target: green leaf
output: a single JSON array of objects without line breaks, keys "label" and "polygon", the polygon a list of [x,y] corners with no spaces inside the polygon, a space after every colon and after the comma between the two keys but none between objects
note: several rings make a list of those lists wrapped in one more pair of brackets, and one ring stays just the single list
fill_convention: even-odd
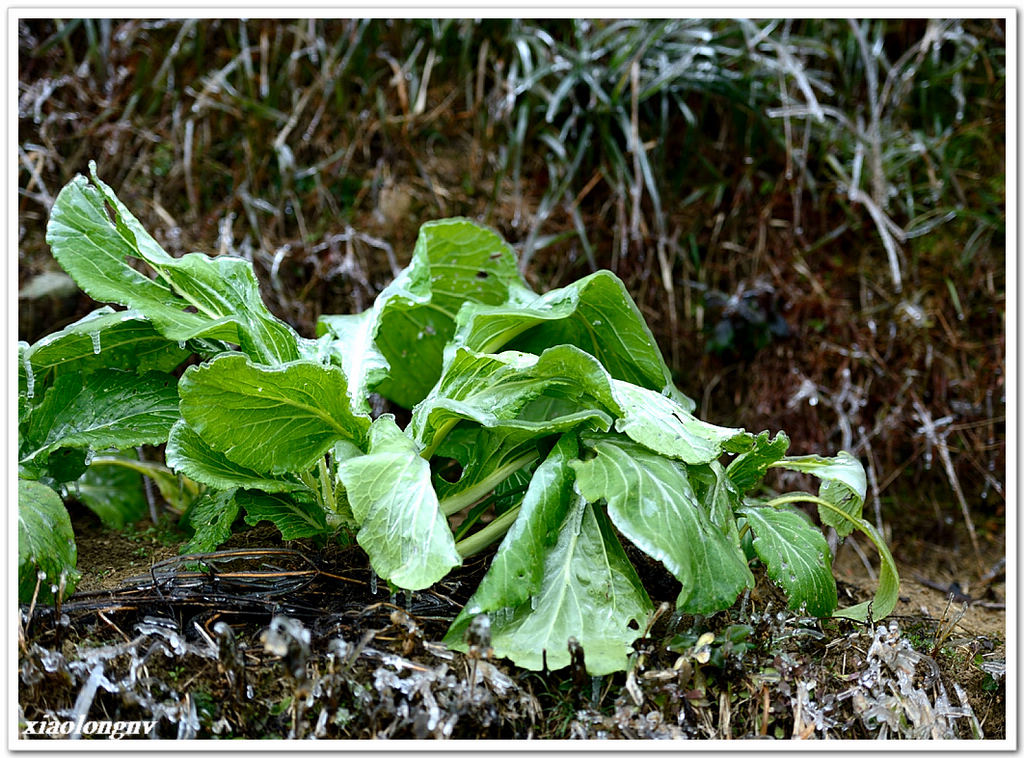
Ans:
[{"label": "green leaf", "polygon": [[180,381],[181,415],[209,447],[249,470],[272,473],[299,472],[307,470],[339,440],[346,439],[361,444],[369,425],[368,417],[355,415],[349,405],[346,378],[340,368],[320,366],[307,362],[296,362],[273,367],[255,365],[246,356],[235,353],[222,355],[199,367],[190,367]]},{"label": "green leaf", "polygon": [[670,372],[647,324],[619,278],[609,271],[599,271],[567,286],[530,299],[527,294],[521,294],[515,302],[501,305],[467,305],[459,315],[455,343],[480,352],[491,353],[503,348],[540,354],[546,349],[563,344],[576,346],[597,358],[613,378],[667,394],[689,412],[695,408],[694,402],[676,389]]},{"label": "green leaf", "polygon": [[272,523],[279,529],[283,540],[292,540],[319,535],[329,531],[324,512],[312,499],[304,498],[298,493],[288,495],[243,491],[236,494],[236,502],[246,509],[245,522],[252,527],[264,520]]},{"label": "green leaf", "polygon": [[[587,671],[594,676],[626,669],[631,643],[641,635],[653,606],[603,511],[574,494],[557,533],[556,545],[533,558],[543,563],[539,594],[513,608],[504,608],[490,612],[492,647],[498,656],[511,658],[520,667],[538,670],[545,665],[555,671],[569,664],[568,639],[574,637],[583,646]],[[457,649],[465,649],[465,643],[450,631],[445,643]],[[455,631],[466,626],[461,615],[452,626]],[[537,545],[545,539],[536,534]]]},{"label": "green leaf", "polygon": [[798,492],[779,496],[767,502],[765,506],[774,507],[797,502],[817,503],[820,511],[828,511],[835,520],[847,523],[850,527],[843,530],[848,532],[855,528],[864,533],[876,547],[880,556],[879,584],[873,599],[836,612],[833,616],[849,618],[858,621],[879,620],[890,614],[894,609],[898,600],[899,578],[895,563],[884,539],[872,525],[859,516],[852,515],[841,507],[824,498]]},{"label": "green leaf", "polygon": [[736,545],[740,545],[739,531],[736,523],[735,510],[742,502],[741,494],[719,462],[713,461],[705,466],[688,466],[687,471],[698,501],[703,504],[712,523],[716,526]]},{"label": "green leaf", "polygon": [[819,529],[808,522],[805,516],[787,508],[760,507],[747,505],[739,508],[738,512],[746,517],[754,536],[753,548],[766,567],[770,578],[787,593],[790,609],[804,611],[818,617],[830,616],[838,605],[836,583],[832,573],[830,549]]},{"label": "green leaf", "polygon": [[32,480],[46,479],[51,484],[57,484],[73,482],[82,476],[88,467],[87,458],[91,451],[83,448],[59,448],[44,455],[39,455],[29,460],[19,461],[18,467],[19,477]]},{"label": "green leaf", "polygon": [[444,348],[454,332],[456,316],[464,303],[498,304],[507,301],[510,291],[526,289],[517,267],[514,253],[499,235],[466,219],[455,218],[427,223],[421,227],[410,265],[378,296],[372,336],[392,371],[377,387],[380,393],[403,407],[410,408],[426,396],[440,375]]},{"label": "green leaf", "polygon": [[64,598],[72,593],[80,577],[76,568],[77,552],[69,516],[60,498],[53,490],[38,482],[18,480],[18,592],[20,603],[30,603],[38,583],[40,587],[36,602],[51,603],[57,600],[51,588],[58,585],[64,576]]},{"label": "green leaf", "polygon": [[389,414],[376,419],[370,429],[369,453],[344,460],[338,465],[337,476],[344,486],[356,521],[360,526],[356,539],[368,555],[373,568],[381,577],[404,589],[423,589],[441,579],[452,568],[461,564],[450,529],[439,508],[437,496],[432,485],[429,463],[421,457],[415,443],[399,429]]},{"label": "green leaf", "polygon": [[139,473],[125,467],[105,464],[102,459],[96,459],[88,468],[72,488],[72,494],[97,515],[106,527],[114,529],[121,529],[128,523],[133,523],[143,518],[148,513],[148,505],[145,495],[142,477]]},{"label": "green leaf", "polygon": [[350,400],[355,413],[369,413],[370,409],[366,395],[388,376],[389,364],[373,340],[378,310],[374,307],[359,314],[325,315],[320,317],[317,324],[317,333],[322,339],[326,338],[328,351],[338,362],[347,377]]},{"label": "green leaf", "polygon": [[[291,328],[271,315],[263,304],[250,261],[225,255],[213,258],[195,252],[176,259],[165,252],[118,199],[112,190],[96,177],[95,164],[90,164],[93,182],[78,174],[59,194],[52,209],[46,237],[58,262],[90,296],[99,301],[120,303],[144,313],[164,336],[174,341],[203,337],[240,345],[243,352],[260,361],[275,364],[297,359],[299,338]],[[158,275],[154,280],[129,265],[131,260],[144,262]]]},{"label": "green leaf", "polygon": [[102,307],[63,329],[39,340],[26,353],[35,377],[36,390],[47,385],[50,372],[84,374],[100,369],[109,368],[130,371],[151,371],[170,372],[188,357],[189,351],[166,338],[138,311],[115,312],[108,307]]},{"label": "green leaf", "polygon": [[855,518],[847,516],[861,532],[866,535],[878,550],[880,559],[879,584],[873,599],[835,612],[834,616],[865,622],[869,620],[877,621],[886,617],[895,609],[899,598],[899,580],[897,567],[883,537],[877,531],[874,526],[862,518]]},{"label": "green leaf", "polygon": [[727,467],[726,472],[737,488],[743,493],[747,492],[756,486],[763,480],[768,468],[773,464],[782,459],[788,449],[790,442],[789,437],[783,432],[778,432],[773,440],[767,431],[763,431],[754,438],[753,448],[747,452],[737,456]]},{"label": "green leaf", "polygon": [[[609,390],[607,374],[594,358],[573,346],[565,345],[546,350],[541,356],[509,351],[497,355],[483,354],[460,348],[452,353],[441,378],[425,399],[414,409],[409,428],[414,438],[424,445],[429,456],[451,428],[461,420],[469,420],[489,428],[501,428],[539,435],[558,433],[583,425],[604,429],[610,426],[612,417],[601,408],[615,405]],[[552,398],[568,401],[563,405],[552,405],[546,402]]]},{"label": "green leaf", "polygon": [[619,531],[647,554],[662,562],[683,585],[676,605],[686,613],[704,614],[728,608],[743,589],[754,585],[753,577],[739,548],[712,521],[697,499],[683,466],[627,440],[610,436],[586,435],[584,441],[597,455],[592,459],[570,463],[576,469],[576,488],[588,502],[607,501],[609,516]]},{"label": "green leaf", "polygon": [[231,537],[233,524],[239,515],[240,506],[236,499],[236,490],[230,490],[221,492],[209,492],[200,497],[192,506],[189,512],[189,523],[195,532],[191,540],[182,547],[181,553],[206,553],[214,551]]},{"label": "green leaf", "polygon": [[718,459],[725,450],[734,451],[749,446],[750,435],[741,429],[716,426],[698,419],[678,402],[657,392],[613,379],[612,388],[615,397],[621,408],[621,416],[615,423],[616,429],[654,452],[692,464],[702,464]]},{"label": "green leaf", "polygon": [[[485,575],[471,599],[467,602],[463,616],[466,622],[476,614],[520,605],[541,591],[544,563],[539,558],[554,548],[559,532],[568,512],[573,494],[574,471],[568,464],[578,456],[579,444],[574,434],[564,434],[536,471],[523,498],[517,518],[503,539]],[[461,635],[461,629],[454,631],[455,636]]]},{"label": "green leaf", "polygon": [[[24,447],[30,434],[37,435],[35,443],[45,443],[40,425],[48,423],[39,412],[31,423],[30,415],[48,394],[56,376],[69,376],[62,382],[60,392],[76,387],[85,375],[99,371],[169,371],[181,363],[189,353],[159,334],[141,314],[132,311],[114,312],[107,306],[94,311],[78,321],[30,346],[24,343],[19,344],[19,446],[27,455],[32,452]],[[60,482],[76,480],[85,470],[86,450],[63,449],[59,447],[48,452],[42,451],[20,463],[22,475],[31,478],[48,477]],[[52,410],[57,402],[70,398],[53,396],[47,400],[45,413]],[[176,405],[176,393],[169,392],[170,405]],[[27,395],[31,385],[32,399]],[[94,442],[91,447],[104,447]],[[108,514],[116,522],[119,517]]]},{"label": "green leaf", "polygon": [[31,414],[20,456],[22,462],[29,464],[62,447],[82,447],[96,450],[110,448],[122,449],[143,444],[158,444],[165,441],[172,426],[178,419],[178,395],[174,376],[153,371],[140,375],[130,372],[104,369],[82,376],[67,374],[58,377],[40,404]]},{"label": "green leaf", "polygon": [[184,420],[180,420],[171,428],[165,453],[167,463],[176,471],[187,476],[193,480],[217,489],[250,488],[274,493],[307,489],[306,486],[289,475],[271,476],[232,461],[206,444]]},{"label": "green leaf", "polygon": [[846,451],[840,451],[837,456],[830,458],[814,455],[784,458],[771,466],[810,474],[822,480],[818,495],[854,519],[845,519],[830,509],[819,507],[819,515],[823,524],[834,527],[841,537],[850,534],[861,515],[866,494],[866,475],[860,462]]}]

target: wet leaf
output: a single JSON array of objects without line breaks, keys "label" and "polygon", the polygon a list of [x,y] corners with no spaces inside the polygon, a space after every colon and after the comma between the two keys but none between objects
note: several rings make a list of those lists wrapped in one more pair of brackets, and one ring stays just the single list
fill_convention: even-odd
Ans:
[{"label": "wet leaf", "polygon": [[235,501],[245,509],[244,521],[252,527],[264,520],[272,523],[280,530],[282,539],[291,540],[323,534],[329,530],[323,509],[318,506],[312,498],[305,497],[300,493],[274,494],[246,491],[241,491],[236,496]]},{"label": "wet leaf", "polygon": [[350,505],[359,527],[356,539],[367,553],[374,570],[383,578],[404,589],[421,589],[436,582],[461,562],[449,527],[439,508],[437,496],[433,488],[429,463],[421,457],[415,443],[400,430],[389,414],[376,419],[370,429],[369,452],[365,455],[349,458],[338,465],[338,477],[345,487]]},{"label": "wet leaf", "polygon": [[[84,291],[98,301],[123,304],[144,314],[166,338],[177,341],[203,337],[240,345],[243,352],[260,361],[275,364],[297,359],[299,338],[291,328],[270,314],[260,297],[258,284],[249,261],[231,256],[210,257],[196,252],[177,258],[169,256],[105,184],[97,178],[94,164],[90,164],[93,182],[79,174],[58,194],[52,209],[46,237],[56,259]],[[144,261],[158,276],[154,280],[130,266],[130,260]]]},{"label": "wet leaf", "polygon": [[76,568],[77,552],[69,516],[60,498],[53,490],[39,482],[20,480],[18,486],[18,595],[21,603],[30,603],[38,581],[39,587],[37,602],[53,603],[56,599],[51,587],[59,586],[64,576],[64,597],[72,593],[80,577]]},{"label": "wet leaf", "polygon": [[240,506],[235,498],[236,490],[230,490],[222,492],[207,493],[200,497],[192,506],[189,512],[189,524],[195,531],[193,537],[181,549],[181,553],[204,553],[214,551],[231,536],[233,524],[240,512]]},{"label": "wet leaf", "polygon": [[[478,353],[460,348],[454,351],[440,380],[428,396],[415,408],[409,427],[413,435],[431,453],[452,427],[461,420],[468,420],[489,428],[499,428],[511,433],[540,436],[560,433],[574,427],[584,426],[607,429],[613,419],[604,408],[613,403],[609,390],[607,375],[592,357],[575,347],[566,345],[547,350],[540,356],[509,351],[495,355]],[[551,404],[552,399],[564,402]]]},{"label": "wet leaf", "polygon": [[717,426],[700,420],[678,402],[660,393],[617,380],[612,380],[612,390],[621,410],[614,428],[652,451],[693,464],[707,463],[720,457],[725,450],[735,452],[750,446],[750,435],[741,429]]},{"label": "wet leaf", "polygon": [[320,317],[317,324],[317,332],[326,342],[328,351],[339,363],[347,378],[349,395],[353,410],[357,413],[369,413],[370,409],[367,397],[389,374],[390,366],[374,340],[374,331],[377,324],[378,310],[376,306],[358,314],[325,315]]},{"label": "wet leaf", "polygon": [[570,664],[569,637],[575,638],[585,651],[586,670],[594,676],[625,669],[632,642],[640,636],[653,606],[603,511],[574,495],[558,532],[557,542],[539,558],[544,561],[539,593],[517,607],[491,612],[492,647],[497,655],[509,658],[521,667],[538,670],[546,663],[549,669],[556,670]]},{"label": "wet leaf", "polygon": [[103,306],[61,330],[46,336],[31,346],[26,352],[34,373],[35,389],[41,395],[51,379],[51,374],[77,373],[84,374],[100,369],[107,368],[129,371],[154,371],[169,372],[182,363],[189,354],[187,350],[161,335],[143,315],[136,311],[115,311]]},{"label": "wet leaf", "polygon": [[737,488],[720,464],[716,460],[704,466],[688,466],[687,471],[697,499],[706,509],[710,520],[737,546],[741,545],[736,520],[735,509],[741,504],[742,498]]},{"label": "wet leaf", "polygon": [[176,471],[200,483],[219,489],[250,488],[272,493],[306,489],[306,485],[287,474],[272,476],[234,462],[221,453],[214,450],[182,419],[171,428],[165,453],[167,463]]},{"label": "wet leaf", "polygon": [[499,349],[511,349],[539,354],[549,348],[564,344],[576,346],[597,358],[612,377],[645,388],[666,393],[688,411],[693,411],[695,404],[675,387],[671,374],[642,315],[619,278],[609,271],[599,271],[560,289],[552,290],[542,295],[522,292],[510,303],[498,305],[489,304],[467,305],[459,316],[455,342],[482,352],[494,352]]},{"label": "wet leaf", "polygon": [[346,439],[361,444],[369,424],[369,417],[354,415],[348,401],[346,377],[339,368],[300,361],[274,367],[257,365],[238,353],[221,355],[198,367],[190,367],[180,381],[181,415],[207,445],[245,468],[268,473],[301,472],[307,470],[339,440]]},{"label": "wet leaf", "polygon": [[760,484],[770,466],[783,458],[790,444],[790,440],[784,432],[780,432],[772,439],[767,431],[763,431],[754,438],[752,449],[737,456],[727,467],[726,473],[742,494]]},{"label": "wet leaf", "polygon": [[166,440],[171,427],[178,419],[178,396],[175,377],[154,371],[139,375],[132,372],[105,369],[84,375],[68,374],[58,377],[40,404],[31,412],[19,457],[24,464],[31,464],[60,448],[122,449],[144,444],[158,444]]},{"label": "wet leaf", "polygon": [[838,605],[836,584],[831,567],[831,552],[821,532],[801,514],[785,508],[759,507],[748,504],[737,511],[746,518],[754,536],[753,546],[759,558],[763,561],[772,580],[784,589],[789,599],[789,607],[794,610],[803,609],[810,614],[821,617],[831,615]]},{"label": "wet leaf", "polygon": [[498,304],[508,300],[510,290],[526,289],[517,268],[515,255],[504,240],[494,232],[465,219],[455,218],[430,222],[421,227],[410,264],[380,295],[374,307],[377,312],[373,333],[378,348],[392,371],[378,386],[379,392],[403,407],[410,408],[426,396],[440,376],[444,349],[454,332],[456,316],[464,303]]},{"label": "wet leaf", "polygon": [[594,458],[570,463],[576,471],[576,487],[588,502],[607,501],[609,517],[620,532],[650,556],[662,562],[683,585],[676,606],[687,613],[709,613],[729,607],[744,588],[753,587],[754,581],[741,551],[709,518],[704,506],[697,500],[684,466],[619,437],[584,435],[584,443],[597,454]]}]

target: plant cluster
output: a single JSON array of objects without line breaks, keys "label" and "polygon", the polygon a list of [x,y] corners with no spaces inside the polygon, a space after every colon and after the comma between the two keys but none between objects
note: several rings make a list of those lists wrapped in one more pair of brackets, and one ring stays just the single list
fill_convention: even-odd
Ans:
[{"label": "plant cluster", "polygon": [[[53,487],[86,487],[110,470],[151,476],[195,530],[191,549],[211,550],[228,538],[235,520],[274,522],[284,538],[354,536],[376,573],[395,588],[429,588],[471,555],[500,540],[487,573],[445,638],[457,649],[474,617],[488,614],[494,651],[530,669],[568,665],[567,640],[577,638],[592,674],[625,669],[630,644],[642,634],[654,607],[622,545],[623,538],[665,566],[680,583],[678,610],[705,615],[727,608],[755,581],[748,563],[758,559],[795,608],[817,616],[884,617],[894,608],[898,580],[892,559],[876,529],[861,517],[866,486],[864,470],[853,456],[787,456],[787,435],[716,426],[694,416],[695,402],[679,391],[646,323],[619,278],[604,270],[542,295],[531,290],[519,272],[514,252],[497,234],[464,218],[424,224],[409,264],[363,313],[321,316],[316,339],[304,338],[265,309],[250,262],[233,256],[168,255],[94,172],[91,180],[79,175],[56,197],[46,235],[57,261],[89,296],[128,309],[103,308],[33,345],[19,345],[20,584],[22,600],[70,592],[74,583],[74,547],[68,518]],[[797,503],[815,503],[821,523],[843,536],[858,528],[875,543],[883,560],[876,599],[839,611],[828,543]],[[774,467],[803,472],[821,479],[819,492],[761,496],[763,478]],[[412,413],[403,429],[391,413],[370,413],[374,393]],[[124,453],[144,444],[166,444],[166,467]]]}]

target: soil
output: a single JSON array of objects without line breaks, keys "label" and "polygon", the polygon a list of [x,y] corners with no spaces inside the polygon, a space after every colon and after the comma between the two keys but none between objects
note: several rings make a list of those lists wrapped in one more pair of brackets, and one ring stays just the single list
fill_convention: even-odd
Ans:
[{"label": "soil", "polygon": [[[971,569],[951,570],[948,548],[916,540],[893,545],[901,576],[900,603],[891,617],[874,625],[801,618],[784,609],[784,598],[760,575],[757,588],[729,611],[704,619],[664,613],[638,643],[630,672],[602,678],[586,676],[582,661],[561,671],[528,672],[491,657],[485,640],[466,655],[446,650],[440,639],[486,568],[489,556],[476,558],[430,591],[392,595],[374,581],[361,550],[301,541],[285,544],[268,524],[242,532],[200,565],[178,556],[179,545],[160,543],[157,530],[106,531],[85,513],[77,513],[80,589],[59,610],[38,609],[25,621],[21,638],[21,723],[90,713],[90,717],[153,720],[159,737],[478,738],[749,738],[978,737],[1003,739],[1005,732],[1005,576],[971,584]],[[858,552],[849,541],[840,546],[835,564],[842,606],[869,598],[873,587]],[[639,568],[655,602],[673,600],[674,580],[648,563]],[[710,657],[679,643],[707,631],[717,633]],[[751,627],[752,648],[724,641],[729,629]],[[1003,552],[994,545],[985,562],[996,567]],[[879,703],[898,716],[889,723],[879,717]],[[306,576],[289,585],[278,570]],[[245,564],[247,581],[231,578]]]}]

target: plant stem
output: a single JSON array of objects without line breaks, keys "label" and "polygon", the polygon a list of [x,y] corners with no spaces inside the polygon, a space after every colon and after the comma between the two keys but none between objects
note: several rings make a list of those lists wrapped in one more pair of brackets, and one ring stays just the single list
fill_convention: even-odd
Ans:
[{"label": "plant stem", "polygon": [[474,555],[482,550],[505,534],[514,522],[520,511],[520,506],[516,506],[498,517],[475,533],[456,543],[455,547],[460,556],[464,558]]},{"label": "plant stem", "polygon": [[[200,485],[187,477],[177,475],[174,471],[162,464],[156,462],[139,460],[122,456],[97,456],[92,459],[92,465],[114,465],[123,467],[137,472],[156,482],[166,500],[178,510],[185,508],[187,504],[196,498],[202,489]],[[165,488],[168,482],[176,481],[180,492],[188,494],[187,500],[170,496]]]},{"label": "plant stem", "polygon": [[308,471],[303,471],[298,473],[299,478],[313,493],[319,500],[320,494],[320,490],[315,477]]},{"label": "plant stem", "polygon": [[494,353],[518,336],[522,333],[537,325],[528,321],[514,329],[504,331],[484,345],[480,352],[485,353]]},{"label": "plant stem", "polygon": [[465,490],[443,500],[439,504],[441,510],[445,516],[449,516],[472,504],[491,491],[502,481],[519,469],[531,463],[539,457],[539,453],[533,451],[517,458],[497,469],[491,474]]},{"label": "plant stem", "polygon": [[738,540],[742,542],[743,537],[750,531],[750,526],[749,522],[745,522],[743,526],[738,533]]},{"label": "plant stem", "polygon": [[445,422],[437,429],[431,442],[420,454],[424,459],[429,460],[432,458],[440,444],[451,430],[461,419],[457,418]]},{"label": "plant stem", "polygon": [[808,493],[798,492],[794,492],[774,498],[765,503],[766,506],[774,508],[781,505],[797,502],[807,502],[817,504],[848,517],[850,515],[833,504],[821,498]]},{"label": "plant stem", "polygon": [[336,505],[334,493],[330,479],[330,473],[327,464],[326,456],[319,458],[318,468],[322,501],[322,506],[325,510],[336,511]]},{"label": "plant stem", "polygon": [[96,456],[92,458],[92,464],[97,465],[118,465],[138,472],[151,477],[155,474],[166,474],[170,476],[175,476],[174,472],[164,465],[150,461],[144,461],[118,456]]}]

